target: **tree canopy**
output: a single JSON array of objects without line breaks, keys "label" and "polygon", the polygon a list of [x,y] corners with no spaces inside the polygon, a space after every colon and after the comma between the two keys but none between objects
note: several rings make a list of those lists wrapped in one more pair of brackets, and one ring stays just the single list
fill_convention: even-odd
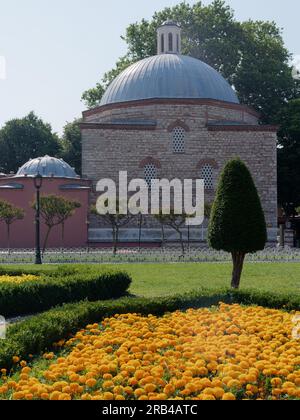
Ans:
[{"label": "tree canopy", "polygon": [[79,124],[81,120],[76,118],[74,121],[66,124],[63,131],[63,135],[61,140],[62,148],[62,158],[70,165],[75,168],[76,174],[81,174],[81,165],[82,167],[81,158],[81,133],[80,129]]},{"label": "tree canopy", "polygon": [[[80,208],[81,204],[78,202],[73,200],[69,200],[62,196],[52,195],[43,195],[40,200],[40,210],[41,216],[44,222],[47,227],[47,231],[43,247],[43,252],[45,252],[50,234],[52,229],[56,226],[61,226],[62,230],[62,243],[64,240],[64,227],[65,223],[68,219],[74,215],[76,209]],[[33,203],[33,208],[37,207],[36,206],[36,202]]]},{"label": "tree canopy", "polygon": [[217,190],[216,197],[212,208],[208,232],[208,241],[210,246],[217,250],[222,250],[232,254],[234,268],[232,282],[233,287],[239,287],[240,280],[244,259],[246,254],[264,249],[267,239],[267,231],[265,218],[261,203],[255,184],[249,170],[243,162],[239,159],[235,159],[227,163],[221,175]]},{"label": "tree canopy", "polygon": [[25,213],[25,211],[21,208],[19,208],[8,202],[4,200],[0,200],[0,222],[4,222],[6,224],[7,234],[7,244],[8,250],[10,247],[10,228],[13,223],[19,220],[20,220],[24,219]]},{"label": "tree canopy", "polygon": [[145,20],[129,25],[123,38],[128,48],[127,54],[119,59],[114,68],[105,74],[101,81],[92,89],[84,92],[82,99],[89,108],[98,105],[105,90],[111,81],[122,71],[132,63],[142,59],[156,54],[156,31],[158,26],[168,19],[176,20],[181,26],[183,30],[183,54],[191,55],[207,63],[218,71],[234,86],[241,101],[253,107],[262,114],[262,121],[267,122],[272,122],[282,106],[290,99],[294,98],[299,92],[299,83],[293,79],[289,61],[291,57],[283,42],[281,31],[275,22],[252,21],[238,22],[235,18],[233,10],[223,0],[215,0],[207,6],[200,2],[191,5],[184,2],[170,8],[166,8],[154,14],[151,20]]},{"label": "tree canopy", "polygon": [[297,100],[290,101],[282,110],[279,117],[281,124],[281,128],[279,132],[278,167],[278,201],[288,213],[300,205],[300,121],[300,99],[295,99]]},{"label": "tree canopy", "polygon": [[0,171],[7,173],[14,172],[30,159],[46,155],[55,156],[59,155],[61,148],[58,136],[54,133],[53,133],[50,125],[43,122],[40,118],[36,116],[34,112],[31,112],[23,118],[17,119],[13,119],[7,122],[0,131]]}]

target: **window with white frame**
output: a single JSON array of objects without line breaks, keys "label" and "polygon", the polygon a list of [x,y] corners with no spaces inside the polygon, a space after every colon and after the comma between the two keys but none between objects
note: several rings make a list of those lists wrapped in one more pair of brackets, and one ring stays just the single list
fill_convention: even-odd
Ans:
[{"label": "window with white frame", "polygon": [[185,130],[181,127],[175,127],[172,133],[173,145],[173,152],[176,153],[185,153]]},{"label": "window with white frame", "polygon": [[201,174],[201,179],[205,180],[204,181],[204,185],[206,190],[211,190],[214,188],[213,175],[213,168],[211,165],[207,164],[206,164],[202,167]]},{"label": "window with white frame", "polygon": [[147,183],[150,188],[151,186],[151,182],[153,179],[157,179],[157,169],[155,165],[156,164],[151,163],[150,164],[146,164],[144,167],[144,178]]}]

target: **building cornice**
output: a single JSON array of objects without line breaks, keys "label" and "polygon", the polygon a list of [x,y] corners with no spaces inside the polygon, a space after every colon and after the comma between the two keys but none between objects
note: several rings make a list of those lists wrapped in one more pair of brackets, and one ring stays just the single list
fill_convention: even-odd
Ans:
[{"label": "building cornice", "polygon": [[225,125],[227,124],[221,125],[217,124],[217,125],[208,124],[207,127],[208,131],[222,132],[226,131],[231,132],[268,132],[277,133],[279,129],[279,126],[271,125]]},{"label": "building cornice", "polygon": [[82,131],[83,130],[120,130],[125,131],[123,130],[134,131],[132,130],[141,131],[152,131],[156,129],[157,125],[155,124],[126,124],[100,123],[80,123],[79,125]]},{"label": "building cornice", "polygon": [[143,106],[160,105],[179,105],[210,106],[214,106],[222,108],[242,111],[254,116],[260,119],[260,114],[250,107],[246,105],[239,104],[217,100],[211,99],[193,99],[165,98],[167,99],[159,98],[154,98],[152,99],[147,99],[131,101],[111,104],[100,106],[83,112],[83,118],[88,117],[96,114],[100,114],[108,110],[130,108]]}]

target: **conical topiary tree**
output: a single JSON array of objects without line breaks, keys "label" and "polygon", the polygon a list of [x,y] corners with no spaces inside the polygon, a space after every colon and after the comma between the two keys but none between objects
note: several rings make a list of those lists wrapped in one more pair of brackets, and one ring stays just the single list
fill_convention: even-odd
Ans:
[{"label": "conical topiary tree", "polygon": [[266,224],[264,214],[258,193],[252,177],[246,165],[239,159],[235,159],[227,163],[221,176],[212,210],[208,233],[208,240],[211,247],[217,250],[223,250],[232,254],[233,265],[232,284],[233,288],[238,289],[240,284],[241,275],[246,254],[255,252],[264,249],[267,239],[267,235]]}]

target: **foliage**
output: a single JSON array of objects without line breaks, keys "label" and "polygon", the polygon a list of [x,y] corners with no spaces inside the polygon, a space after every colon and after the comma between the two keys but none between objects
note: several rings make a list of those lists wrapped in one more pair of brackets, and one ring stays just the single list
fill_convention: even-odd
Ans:
[{"label": "foliage", "polygon": [[[106,214],[99,214],[96,206],[91,206],[91,214],[101,219],[104,223],[108,225],[112,228],[113,238],[113,252],[115,256],[118,248],[119,240],[119,234],[120,228],[124,227],[130,223],[134,216],[130,214],[123,215],[120,211],[120,202],[116,199],[115,207],[116,211],[115,214],[109,212]],[[108,204],[108,200],[105,204],[106,205]]]},{"label": "foliage", "polygon": [[221,176],[212,210],[208,235],[208,240],[211,247],[217,250],[223,250],[232,254],[234,268],[232,282],[232,287],[239,287],[240,279],[246,253],[251,253],[264,249],[267,239],[267,234],[265,218],[258,193],[250,172],[244,163],[238,158],[227,163]]},{"label": "foliage", "polygon": [[[28,280],[20,283],[15,281],[16,275],[5,269],[1,269],[1,274],[7,276],[11,275],[11,281],[0,282],[0,312],[3,316],[8,317],[24,315],[44,311],[52,307],[68,302],[74,302],[86,299],[92,301],[119,297],[125,294],[130,284],[131,280],[129,276],[124,272],[99,268],[78,267],[73,269],[65,269],[62,268],[43,271],[39,270],[39,277],[34,277],[31,270],[19,272],[18,276],[20,277],[25,275],[29,276]],[[30,279],[30,276],[35,278]]]},{"label": "foliage", "polygon": [[62,158],[72,167],[74,167],[77,174],[81,174],[81,133],[79,125],[82,119],[77,119],[72,122],[65,125],[62,138],[61,140],[62,144]]},{"label": "foliage", "polygon": [[[46,235],[44,242],[43,252],[45,252],[47,245],[50,233],[54,227],[60,225],[62,229],[62,245],[64,240],[64,229],[65,223],[68,219],[74,215],[75,210],[81,207],[81,203],[71,200],[69,200],[61,196],[53,195],[45,195],[40,198],[40,212],[43,220],[48,229]],[[34,209],[36,206],[36,202],[33,205]]]},{"label": "foliage", "polygon": [[299,83],[293,80],[289,63],[290,55],[284,44],[280,30],[274,22],[250,21],[241,23],[236,20],[233,11],[222,0],[215,0],[208,5],[198,2],[192,5],[183,2],[173,7],[164,9],[154,14],[152,20],[148,21],[144,19],[138,23],[131,24],[126,30],[126,34],[123,38],[127,45],[128,49],[126,56],[121,58],[112,71],[107,73],[97,87],[84,93],[83,99],[88,107],[94,107],[99,103],[104,92],[110,82],[131,63],[156,54],[156,31],[158,26],[168,19],[173,19],[181,24],[183,31],[183,54],[191,55],[209,64],[223,75],[235,88],[241,101],[253,107],[262,114],[263,121],[268,122],[273,121],[278,112],[288,99],[294,98],[299,92]]},{"label": "foliage", "polygon": [[2,221],[6,224],[7,230],[7,240],[8,250],[10,247],[10,228],[13,223],[24,218],[25,213],[23,209],[16,207],[10,203],[6,201],[2,200],[0,200],[0,222]]},{"label": "foliage", "polygon": [[211,291],[203,289],[186,294],[160,298],[156,297],[151,299],[141,298],[124,298],[114,301],[81,302],[74,304],[67,304],[13,325],[9,326],[7,333],[7,339],[0,342],[0,367],[5,368],[12,368],[14,355],[25,359],[29,354],[37,354],[51,348],[53,344],[91,323],[100,322],[105,318],[118,314],[137,313],[143,315],[153,315],[160,316],[168,312],[193,308],[209,307],[213,305],[217,305],[221,302],[231,304],[236,303],[248,305],[257,305],[277,309],[283,309],[290,311],[300,309],[300,297],[293,295],[278,295],[271,293],[250,291],[244,290],[243,291],[222,289]]},{"label": "foliage", "polygon": [[163,214],[163,212],[161,212],[157,215],[153,216],[161,223],[163,229],[164,225],[173,229],[178,233],[180,241],[182,252],[182,256],[186,255],[185,254],[185,250],[183,234],[182,228],[184,227],[189,216],[183,212],[182,214],[176,214],[173,208],[172,208],[169,214]]},{"label": "foliage", "polygon": [[21,166],[30,159],[46,155],[54,156],[58,156],[61,148],[58,136],[52,132],[51,126],[49,124],[45,123],[32,112],[25,117],[20,119],[14,119],[7,122],[0,131],[0,170],[5,173],[16,172],[20,166]]},{"label": "foliage", "polygon": [[206,202],[204,206],[204,214],[205,218],[209,220],[211,215],[212,207],[213,203],[210,203]]},{"label": "foliage", "polygon": [[300,167],[299,163],[300,157],[300,98],[289,102],[283,109],[278,118],[278,120],[281,124],[281,128],[279,132],[278,165],[278,188],[279,202],[284,208],[287,214],[290,215],[294,212],[295,207],[300,206]]},{"label": "foliage", "polygon": [[25,282],[39,280],[40,278],[31,274],[24,274],[16,276],[11,276],[7,274],[3,275],[0,275],[0,284],[4,283],[13,283],[20,284]]}]

